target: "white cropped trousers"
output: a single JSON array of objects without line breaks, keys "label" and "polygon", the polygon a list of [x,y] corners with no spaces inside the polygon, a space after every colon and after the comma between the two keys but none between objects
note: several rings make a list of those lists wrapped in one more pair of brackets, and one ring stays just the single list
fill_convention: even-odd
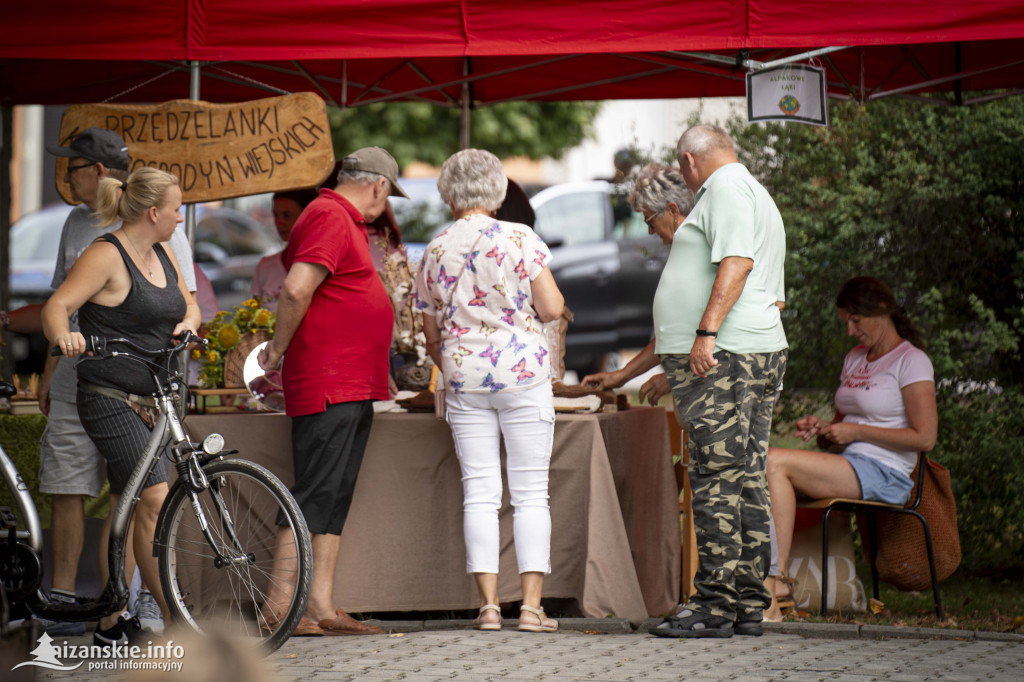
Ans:
[{"label": "white cropped trousers", "polygon": [[467,556],[467,573],[499,573],[499,511],[502,495],[500,440],[503,435],[507,456],[506,465],[511,503],[514,507],[513,534],[519,572],[550,573],[550,544],[551,524],[548,500],[548,480],[555,416],[550,381],[528,389],[484,394],[478,393],[447,394],[446,411],[461,469],[464,494],[464,532]]}]

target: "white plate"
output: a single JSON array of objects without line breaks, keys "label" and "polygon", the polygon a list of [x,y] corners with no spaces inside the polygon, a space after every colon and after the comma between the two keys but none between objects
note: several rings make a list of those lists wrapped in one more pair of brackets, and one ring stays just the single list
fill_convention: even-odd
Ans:
[{"label": "white plate", "polygon": [[276,412],[283,412],[285,408],[285,403],[282,378],[280,370],[264,371],[258,360],[259,353],[269,342],[263,342],[252,349],[247,357],[243,366],[243,379],[250,394],[264,409]]}]

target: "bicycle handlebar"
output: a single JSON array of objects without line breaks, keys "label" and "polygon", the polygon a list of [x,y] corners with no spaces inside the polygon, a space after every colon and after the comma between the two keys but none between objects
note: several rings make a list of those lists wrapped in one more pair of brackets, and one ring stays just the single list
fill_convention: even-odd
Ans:
[{"label": "bicycle handlebar", "polygon": [[[107,344],[113,344],[122,345],[135,352],[149,356],[172,355],[182,352],[186,349],[189,343],[195,343],[206,349],[209,344],[208,340],[199,336],[190,330],[185,331],[171,337],[182,342],[178,345],[154,350],[144,348],[125,338],[108,338],[93,336],[86,339],[86,352],[90,352],[100,356],[106,356],[110,354],[107,350]],[[48,353],[52,356],[64,355],[60,346],[53,346]]]}]

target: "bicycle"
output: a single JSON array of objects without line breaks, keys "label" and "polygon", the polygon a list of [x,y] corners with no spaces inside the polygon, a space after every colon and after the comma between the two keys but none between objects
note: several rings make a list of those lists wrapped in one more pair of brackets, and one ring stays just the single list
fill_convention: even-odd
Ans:
[{"label": "bicycle", "polygon": [[[42,533],[38,512],[24,481],[6,452],[0,446],[0,472],[14,497],[17,511],[0,506],[0,532],[6,531],[6,538],[0,538],[0,583],[11,607],[0,624],[6,628],[7,616],[23,617],[29,613],[54,620],[75,621],[95,620],[123,608],[129,592],[124,573],[127,535],[132,514],[148,475],[166,450],[176,475],[159,514],[153,545],[163,591],[174,622],[183,623],[201,633],[215,631],[238,637],[268,655],[286,641],[305,612],[312,580],[312,550],[306,522],[290,492],[275,475],[263,467],[243,459],[227,459],[238,452],[224,450],[224,438],[215,432],[196,445],[185,433],[177,401],[185,383],[173,360],[192,343],[206,344],[205,340],[185,331],[179,345],[157,350],[146,350],[125,339],[89,338],[83,362],[121,356],[146,365],[156,384],[152,398],[158,412],[151,435],[113,514],[108,551],[110,576],[98,600],[81,604],[54,603],[42,591]],[[271,601],[267,593],[271,586],[285,596],[284,603]],[[14,386],[0,382],[0,398],[14,395]]]}]

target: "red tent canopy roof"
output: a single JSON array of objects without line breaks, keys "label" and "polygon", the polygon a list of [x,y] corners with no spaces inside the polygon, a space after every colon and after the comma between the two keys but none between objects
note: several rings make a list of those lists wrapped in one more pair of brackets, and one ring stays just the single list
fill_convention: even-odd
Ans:
[{"label": "red tent canopy roof", "polygon": [[862,46],[818,58],[827,67],[831,94],[878,94],[934,80],[926,89],[951,90],[954,74],[963,90],[1024,87],[1024,4],[1017,0],[649,0],[560,3],[543,0],[168,0],[143,4],[130,0],[48,0],[34,3],[6,3],[0,14],[5,33],[0,49],[0,103],[63,103],[112,100],[120,102],[160,101],[188,96],[187,59],[203,62],[201,99],[236,102],[280,91],[316,90],[334,103],[358,104],[381,99],[423,100],[452,105],[460,99],[464,70],[469,69],[474,103],[484,104],[512,99],[587,99],[743,95],[743,69],[679,53],[713,52],[733,58],[744,48],[761,61],[799,53],[801,49],[831,46]]}]

